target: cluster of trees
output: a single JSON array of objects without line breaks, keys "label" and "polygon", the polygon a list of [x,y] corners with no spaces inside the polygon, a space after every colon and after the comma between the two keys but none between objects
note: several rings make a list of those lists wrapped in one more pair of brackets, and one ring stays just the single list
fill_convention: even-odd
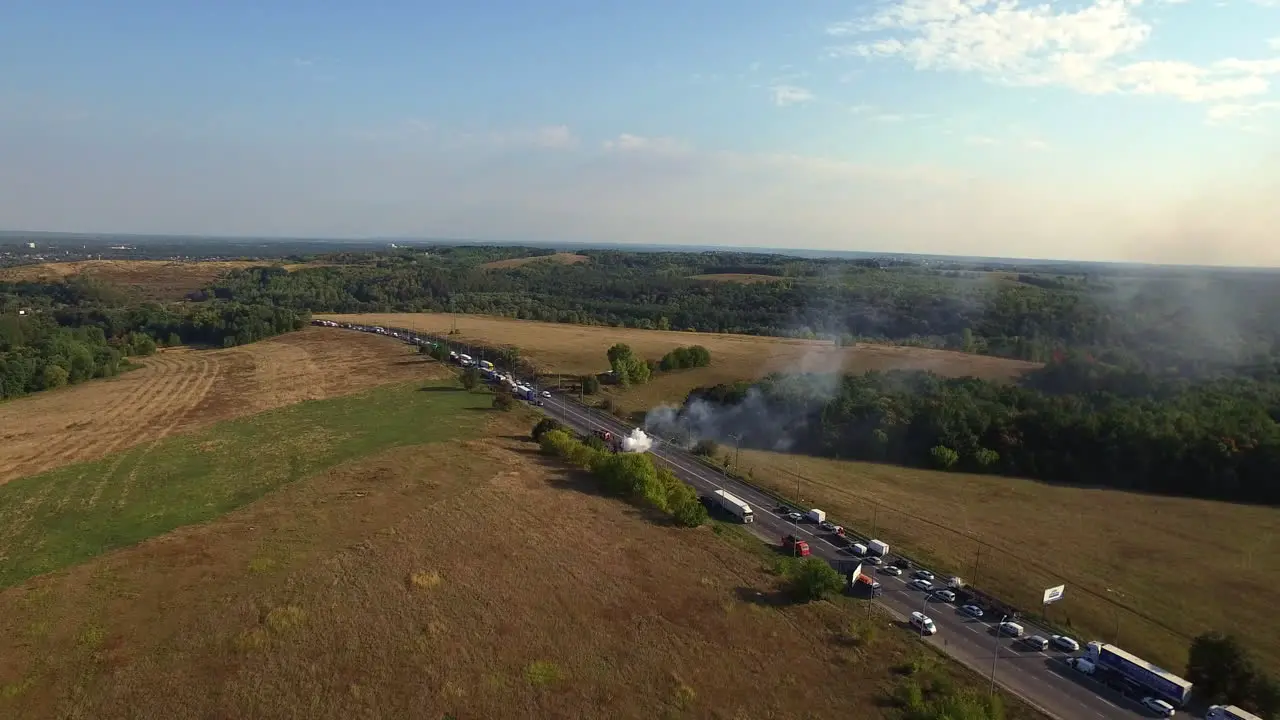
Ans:
[{"label": "cluster of trees", "polygon": [[[482,268],[488,260],[548,252],[524,248],[441,248],[430,251],[343,256],[341,265],[286,272],[280,269],[252,269],[231,274],[209,290],[215,297],[327,312],[428,311],[480,313],[554,322],[826,338],[844,342],[871,340],[917,344],[1044,361],[1065,350],[1088,350],[1101,360],[1187,374],[1218,373],[1277,354],[1280,330],[1270,319],[1280,315],[1280,283],[1264,272],[1115,268],[1081,265],[1059,267],[920,262],[901,259],[814,259],[735,253],[656,253],[584,250],[590,261],[571,265],[536,263],[505,269]],[[696,279],[701,273],[740,270],[777,277],[777,281],[747,284]]]},{"label": "cluster of trees", "polygon": [[186,344],[226,347],[248,343],[304,327],[311,320],[308,311],[231,301],[171,304],[148,303],[130,304],[126,295],[86,277],[63,283],[0,283],[0,397],[7,398],[116,374],[125,366],[127,357],[153,354],[159,346]]},{"label": "cluster of trees", "polygon": [[[1161,379],[1079,358],[1070,358],[1030,374],[1019,386],[968,378],[946,379],[924,371],[873,372],[846,376],[775,375],[758,382],[700,388],[690,393],[682,416],[700,424],[687,428],[690,438],[740,436],[742,445],[778,449],[782,433],[789,449],[816,455],[1020,476],[1058,482],[1257,503],[1280,505],[1280,386],[1243,378],[1194,381]],[[692,403],[707,403],[691,413]]]},{"label": "cluster of trees", "polygon": [[607,350],[607,354],[614,380],[618,385],[627,386],[633,384],[644,384],[650,380],[653,370],[653,366],[643,358],[635,355],[629,345],[619,343],[612,346]]},{"label": "cluster of trees", "polygon": [[657,468],[648,456],[642,453],[613,453],[581,442],[551,418],[542,419],[533,429],[532,435],[546,453],[563,459],[571,464],[588,471],[597,479],[606,492],[636,502],[643,502],[671,516],[678,525],[685,527],[698,527],[709,519],[706,509],[699,500],[694,489],[665,468]]},{"label": "cluster of trees", "polygon": [[669,352],[659,361],[658,366],[662,371],[668,371],[709,366],[711,361],[710,352],[705,347],[698,345],[679,347]]},{"label": "cluster of trees", "polygon": [[1280,682],[1260,670],[1246,648],[1233,636],[1210,631],[1195,638],[1190,647],[1186,679],[1194,684],[1196,696],[1204,703],[1234,705],[1268,718],[1280,718]]}]

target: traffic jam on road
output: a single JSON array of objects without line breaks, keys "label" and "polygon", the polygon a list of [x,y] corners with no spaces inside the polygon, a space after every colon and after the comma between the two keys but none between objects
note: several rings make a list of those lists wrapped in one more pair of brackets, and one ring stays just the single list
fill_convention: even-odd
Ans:
[{"label": "traffic jam on road", "polygon": [[[1097,641],[1081,644],[1076,638],[1033,627],[1011,608],[953,576],[941,579],[933,572],[901,554],[891,554],[889,545],[878,539],[862,537],[829,519],[821,509],[796,507],[710,467],[678,445],[654,438],[642,447],[702,492],[703,502],[719,516],[749,525],[758,536],[778,543],[779,551],[801,556],[819,555],[849,577],[849,592],[876,599],[904,618],[907,626],[956,655],[959,651],[940,633],[966,631],[977,636],[968,638],[969,645],[992,643],[991,670],[994,683],[996,660],[1038,657],[1061,665],[1077,684],[1100,694],[1101,703],[1086,704],[1070,697],[1085,709],[1078,712],[1040,706],[1058,717],[1118,717],[1136,714],[1170,718],[1189,701],[1192,684],[1118,647]],[[449,359],[459,367],[477,367],[486,381],[509,389],[513,395],[551,414],[585,435],[622,439],[639,431],[616,418],[547,390],[539,390],[536,381],[523,381],[510,372],[499,372],[490,361],[476,360],[459,348],[449,348]],[[449,342],[402,329],[319,320],[312,323],[390,336],[418,346],[438,347]],[[1213,706],[1208,717],[1241,720],[1258,720],[1238,708]],[[1063,587],[1046,589],[1046,602],[1062,598]],[[1014,690],[1031,701],[1034,688],[1021,685]],[[1029,673],[1032,665],[1014,665],[1014,672]],[[1053,697],[1079,696],[1068,687]],[[622,442],[609,444],[616,451],[622,451]]]}]

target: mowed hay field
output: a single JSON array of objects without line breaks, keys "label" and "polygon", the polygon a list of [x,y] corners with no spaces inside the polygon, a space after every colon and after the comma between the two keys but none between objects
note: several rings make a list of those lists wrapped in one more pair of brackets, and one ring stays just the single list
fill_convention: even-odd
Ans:
[{"label": "mowed hay field", "polygon": [[590,258],[586,256],[565,252],[553,253],[555,254],[530,257],[505,259],[491,262],[480,265],[483,269],[508,269],[522,266],[537,262],[547,262],[567,265],[588,262]]},{"label": "mowed hay field", "polygon": [[214,350],[171,349],[148,358],[135,359],[142,367],[119,376],[0,403],[0,483],[75,462],[100,458],[124,449],[208,426],[213,423],[299,402],[350,393],[379,384],[431,376],[443,377],[447,370],[416,355],[406,345],[394,339],[316,326],[242,347]]},{"label": "mowed hay field", "polygon": [[[1280,617],[1274,612],[1274,593],[1280,586],[1280,509],[1052,485],[1030,480],[942,472],[742,450],[740,463],[755,483],[788,497],[803,500],[806,507],[822,507],[837,522],[866,533],[871,531],[890,544],[938,562],[940,568],[974,581],[983,588],[1028,610],[1037,610],[1043,589],[1066,582],[1066,599],[1050,608],[1050,620],[1070,624],[1084,639],[1111,641],[1179,673],[1185,669],[1189,638],[1209,629],[1235,632],[1274,671],[1280,671]],[[1098,598],[1103,595],[1162,622],[1167,630]]]},{"label": "mowed hay field", "polygon": [[[82,275],[106,282],[131,291],[144,298],[166,300],[180,300],[189,293],[200,289],[233,270],[276,265],[274,261],[192,261],[188,262],[155,260],[88,260],[71,262],[25,265],[0,269],[0,281],[60,282]],[[282,266],[290,270],[306,266],[291,264]]]},{"label": "mowed hay field", "polygon": [[[224,462],[256,466],[255,456],[277,456],[281,439],[305,429],[286,455],[335,443],[349,450],[344,459],[262,494],[228,513],[0,590],[0,717],[183,718],[233,717],[388,718],[704,717],[708,718],[891,717],[883,698],[908,666],[970,688],[983,682],[921,648],[911,633],[877,613],[851,612],[847,601],[791,607],[771,602],[776,581],[762,558],[706,528],[686,532],[659,524],[635,508],[590,492],[590,485],[540,455],[526,438],[529,416],[483,409],[487,394],[411,384],[274,411],[261,418],[231,421],[190,439],[190,453],[221,438]],[[158,485],[136,486],[122,507],[202,507],[190,488],[179,502]],[[1010,702],[1009,718],[1034,718],[1022,705]],[[240,474],[215,474],[224,488]],[[110,517],[109,505],[96,504],[96,517]],[[77,513],[74,502],[51,513]],[[0,498],[19,488],[0,485]]]},{"label": "mowed hay field", "polygon": [[409,328],[441,335],[456,325],[455,341],[497,346],[515,346],[545,373],[588,374],[609,369],[605,352],[614,343],[628,343],[637,354],[657,360],[676,347],[697,344],[707,347],[713,359],[710,367],[660,374],[650,383],[630,389],[621,395],[619,405],[627,411],[644,411],[661,402],[680,402],[695,387],[760,377],[774,371],[860,371],[917,368],[952,376],[972,375],[992,379],[1011,379],[1039,365],[1002,358],[920,348],[867,344],[840,348],[829,342],[757,336],[648,330],[549,323],[480,316],[440,314],[363,314],[355,315],[316,315],[331,320]]}]

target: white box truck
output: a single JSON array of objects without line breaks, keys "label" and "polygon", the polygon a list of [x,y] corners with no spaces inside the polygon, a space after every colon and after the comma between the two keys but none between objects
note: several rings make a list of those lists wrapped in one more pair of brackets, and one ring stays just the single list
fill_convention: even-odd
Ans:
[{"label": "white box truck", "polygon": [[866,555],[868,550],[867,546],[860,543],[854,543],[851,547],[851,551],[855,554],[861,556]]},{"label": "white box truck", "polygon": [[811,509],[805,514],[805,518],[811,522],[818,523],[825,521],[826,517],[825,512],[819,509]]},{"label": "white box truck", "polygon": [[754,519],[753,511],[747,503],[737,497],[722,490],[717,490],[712,494],[717,503],[727,511],[737,517],[744,523],[752,523]]},{"label": "white box truck", "polygon": [[882,557],[886,556],[889,551],[889,546],[882,541],[873,539],[868,542],[868,550],[871,554]]}]

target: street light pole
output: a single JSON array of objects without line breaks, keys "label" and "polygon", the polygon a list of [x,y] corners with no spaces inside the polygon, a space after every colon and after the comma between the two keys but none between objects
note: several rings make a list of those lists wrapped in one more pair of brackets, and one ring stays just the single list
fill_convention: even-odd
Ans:
[{"label": "street light pole", "polygon": [[996,665],[999,654],[999,641],[1003,631],[1003,623],[1007,620],[1009,616],[1005,614],[996,628],[995,641],[991,674],[990,683],[990,689],[989,693],[993,695],[995,691],[995,681]]},{"label": "street light pole", "polygon": [[[920,612],[921,615],[924,616],[925,610],[929,601],[930,601],[931,597],[929,593],[926,593],[923,600]],[[922,640],[924,637],[924,625],[922,622],[919,630],[919,634]]]}]

